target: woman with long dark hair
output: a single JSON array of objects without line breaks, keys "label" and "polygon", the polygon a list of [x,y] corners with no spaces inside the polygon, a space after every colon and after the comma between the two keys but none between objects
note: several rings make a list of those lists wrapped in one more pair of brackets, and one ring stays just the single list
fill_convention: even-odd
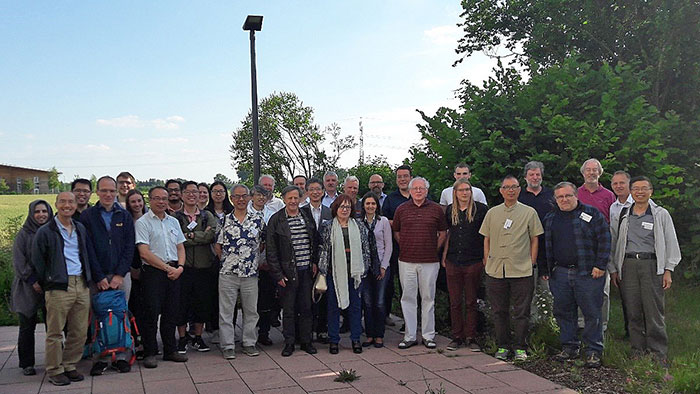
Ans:
[{"label": "woman with long dark hair", "polygon": [[354,205],[351,197],[346,194],[341,194],[331,205],[332,220],[323,223],[320,230],[321,236],[319,263],[320,272],[325,275],[327,281],[329,350],[331,354],[337,354],[339,350],[340,310],[349,309],[348,317],[350,321],[352,348],[354,353],[362,353],[360,338],[362,330],[361,321],[361,287],[363,278],[367,275],[370,267],[370,256],[367,229],[360,221],[352,217]]},{"label": "woman with long dark hair", "polygon": [[[132,282],[131,293],[129,299],[129,308],[136,320],[137,327],[141,326],[143,313],[142,300],[142,294],[140,276],[140,271],[142,262],[135,244],[135,251],[131,266],[131,276]],[[132,189],[127,193],[125,205],[127,210],[132,216],[134,224],[147,212],[146,204],[142,193],[136,189]],[[137,359],[143,359],[143,351],[140,350],[136,352]],[[141,342],[139,337],[137,342]]]},{"label": "woman with long dark hair", "polygon": [[[480,347],[475,341],[477,322],[477,292],[479,288],[484,267],[484,238],[479,232],[488,208],[485,204],[474,200],[472,193],[471,185],[467,179],[461,178],[456,181],[453,186],[453,203],[446,208],[446,217],[448,225],[448,235],[442,258],[442,265],[446,270],[447,283],[450,300],[450,311],[452,331],[452,341],[447,345],[447,350],[456,350],[461,347],[468,346],[474,351],[480,351]],[[462,311],[463,304],[466,310],[466,320]]]},{"label": "woman with long dark hair", "polygon": [[384,346],[383,341],[385,330],[386,307],[385,302],[385,292],[389,278],[389,264],[393,247],[391,226],[387,218],[380,215],[379,210],[380,205],[379,198],[374,192],[368,192],[363,196],[361,204],[361,222],[367,228],[371,262],[369,275],[363,280],[362,298],[365,320],[365,332],[368,339],[361,346],[366,347],[373,346],[379,348]]},{"label": "woman with long dark hair", "polygon": [[209,187],[210,197],[209,202],[205,208],[216,216],[220,220],[227,214],[233,211],[233,206],[230,200],[226,185],[220,181],[216,181]]}]

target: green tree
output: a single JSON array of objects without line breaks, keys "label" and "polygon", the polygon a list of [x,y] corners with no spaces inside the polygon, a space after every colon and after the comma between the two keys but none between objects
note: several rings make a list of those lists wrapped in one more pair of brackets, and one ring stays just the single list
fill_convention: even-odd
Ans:
[{"label": "green tree", "polygon": [[0,194],[4,194],[8,193],[10,189],[4,178],[0,178]]},{"label": "green tree", "polygon": [[219,181],[225,184],[228,190],[229,189],[233,186],[234,182],[226,176],[222,174],[218,173],[214,176],[213,181],[215,182]]},{"label": "green tree", "polygon": [[56,192],[60,191],[61,183],[58,176],[60,174],[54,165],[49,171],[48,187],[52,192]]},{"label": "green tree", "polygon": [[22,189],[23,193],[28,194],[32,194],[34,190],[34,183],[32,179],[31,178],[27,178],[22,181]]},{"label": "green tree", "polygon": [[[340,128],[336,125],[323,130],[315,123],[313,116],[313,108],[305,105],[294,93],[281,92],[272,94],[261,100],[259,110],[260,150],[261,171],[275,177],[278,185],[286,184],[285,180],[296,174],[303,174],[308,176],[335,167],[342,150],[334,147],[334,152],[327,154],[323,146],[328,134],[335,142],[339,142],[341,148],[347,144],[347,140],[340,138]],[[250,112],[236,131],[232,133],[233,143],[230,147],[232,166],[239,174],[252,173],[252,120]]]},{"label": "green tree", "polygon": [[392,168],[388,163],[386,157],[380,155],[378,156],[373,156],[366,159],[365,163],[357,165],[347,170],[348,174],[356,176],[359,180],[359,191],[358,196],[362,196],[369,191],[368,185],[370,176],[374,174],[378,174],[382,176],[384,183],[384,192],[388,194],[388,193],[396,188],[395,177]]},{"label": "green tree", "polygon": [[95,191],[97,187],[97,180],[98,180],[95,174],[92,174],[90,178],[90,183],[91,181],[93,191]]}]

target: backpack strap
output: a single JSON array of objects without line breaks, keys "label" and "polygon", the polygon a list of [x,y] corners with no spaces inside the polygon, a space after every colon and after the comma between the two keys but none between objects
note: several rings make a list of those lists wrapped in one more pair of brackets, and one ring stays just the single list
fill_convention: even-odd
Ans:
[{"label": "backpack strap", "polygon": [[629,210],[629,207],[624,207],[621,211],[620,216],[618,222],[617,229],[617,233],[619,237],[619,233],[622,220],[627,214]]}]

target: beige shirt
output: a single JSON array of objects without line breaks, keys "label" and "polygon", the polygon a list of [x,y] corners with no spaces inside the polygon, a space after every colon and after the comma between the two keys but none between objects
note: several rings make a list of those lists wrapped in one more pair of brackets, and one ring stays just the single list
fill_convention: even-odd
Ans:
[{"label": "beige shirt", "polygon": [[530,239],[544,233],[543,228],[536,212],[533,208],[518,202],[513,206],[507,209],[504,203],[494,207],[488,211],[479,232],[490,240],[490,248],[485,270],[488,275],[495,278],[519,278],[533,275],[533,262],[537,256],[530,256]]}]

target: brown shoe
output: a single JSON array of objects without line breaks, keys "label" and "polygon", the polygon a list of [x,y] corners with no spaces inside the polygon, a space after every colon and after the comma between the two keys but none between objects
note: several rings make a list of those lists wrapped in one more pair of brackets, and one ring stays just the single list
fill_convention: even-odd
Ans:
[{"label": "brown shoe", "polygon": [[76,382],[83,381],[85,377],[81,374],[76,371],[78,370],[73,370],[71,371],[65,371],[64,374],[71,382]]},{"label": "brown shoe", "polygon": [[63,386],[70,385],[71,382],[69,378],[64,374],[57,374],[59,375],[49,376],[48,378],[49,382],[50,382],[54,385],[59,386]]}]

